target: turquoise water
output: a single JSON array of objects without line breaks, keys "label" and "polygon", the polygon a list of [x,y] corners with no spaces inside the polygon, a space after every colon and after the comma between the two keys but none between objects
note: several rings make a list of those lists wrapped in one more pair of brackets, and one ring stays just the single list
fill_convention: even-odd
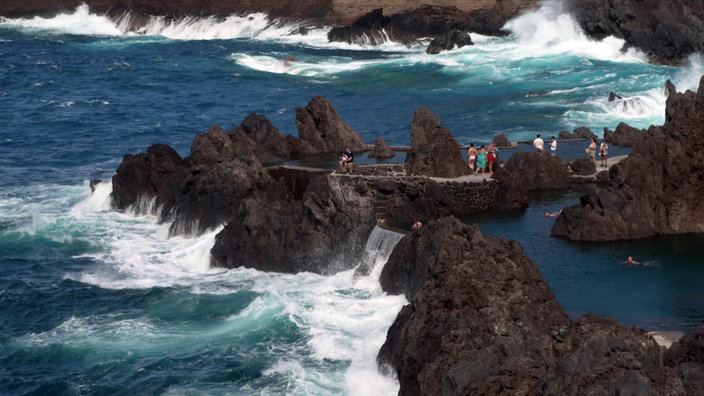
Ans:
[{"label": "turquoise water", "polygon": [[[488,142],[499,132],[515,141],[532,139],[537,132],[548,136],[583,125],[598,133],[623,121],[640,128],[664,122],[663,82],[670,78],[680,90],[695,88],[703,72],[698,56],[681,68],[648,65],[640,53],[620,54],[621,41],[611,39],[595,43],[584,38],[570,18],[548,7],[510,22],[508,38],[472,37],[476,45],[436,56],[425,55],[421,46],[407,48],[390,43],[377,48],[325,42],[326,29],[313,30],[308,36],[289,35],[297,26],[268,27],[265,15],[214,21],[205,19],[170,25],[156,19],[140,34],[126,33],[121,25],[91,14],[84,6],[72,14],[49,19],[0,20],[0,324],[0,394],[198,394],[395,395],[399,385],[376,371],[375,356],[405,298],[382,294],[377,279],[389,243],[371,244],[368,251],[385,250],[368,277],[354,277],[352,270],[334,276],[269,274],[245,269],[226,271],[208,268],[208,254],[219,228],[195,238],[168,237],[168,224],[158,225],[154,217],[112,211],[109,206],[110,183],[103,183],[92,196],[87,182],[94,177],[108,181],[126,153],[142,152],[153,143],[167,143],[187,156],[193,136],[216,124],[230,130],[252,112],[264,114],[285,134],[295,133],[295,107],[304,107],[315,94],[328,98],[344,120],[370,142],[379,134],[391,145],[408,145],[413,112],[422,105],[436,113],[461,144]],[[472,216],[484,233],[518,239],[543,272],[559,300],[572,317],[591,311],[650,329],[686,330],[701,321],[704,304],[700,236],[684,236],[611,244],[576,244],[548,237],[553,219],[542,216],[577,201],[577,193],[536,195],[525,213]],[[630,254],[649,265],[628,268],[620,263]],[[625,98],[619,102],[606,101],[611,90]],[[280,60],[291,54],[297,60],[287,65]]]}]

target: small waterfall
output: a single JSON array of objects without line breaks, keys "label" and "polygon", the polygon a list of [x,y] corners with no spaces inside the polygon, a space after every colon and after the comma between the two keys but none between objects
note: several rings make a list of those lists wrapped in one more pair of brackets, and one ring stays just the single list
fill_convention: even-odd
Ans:
[{"label": "small waterfall", "polygon": [[375,279],[378,279],[382,269],[396,245],[405,235],[401,230],[396,231],[376,225],[368,238],[365,248],[365,256],[360,266],[357,271],[357,274],[368,275]]}]

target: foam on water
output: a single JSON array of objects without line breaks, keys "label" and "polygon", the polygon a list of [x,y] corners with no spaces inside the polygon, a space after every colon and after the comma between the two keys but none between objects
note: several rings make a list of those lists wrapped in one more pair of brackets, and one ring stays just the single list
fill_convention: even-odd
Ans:
[{"label": "foam on water", "polygon": [[330,373],[322,366],[323,371],[314,376],[316,381],[312,382],[310,369],[304,377],[296,377],[297,369],[302,362],[292,356],[285,356],[269,370],[279,372],[283,370],[294,377],[294,389],[311,389],[320,387],[335,389],[342,385],[346,394],[390,394],[389,389],[398,389],[394,379],[385,377],[377,371],[375,362],[378,351],[385,339],[387,330],[406,301],[403,296],[388,296],[381,292],[378,282],[370,282],[366,279],[359,279],[354,276],[354,269],[328,277],[306,273],[294,275],[264,274],[256,278],[252,289],[260,294],[262,307],[281,306],[285,315],[311,338],[307,342],[312,357],[317,361],[350,361],[348,369],[342,373]]},{"label": "foam on water", "polygon": [[331,76],[341,73],[355,71],[374,66],[393,63],[393,61],[389,61],[369,60],[365,61],[339,57],[328,58],[324,61],[312,61],[298,60],[288,61],[283,53],[277,57],[263,55],[255,56],[244,53],[236,53],[231,55],[231,59],[236,63],[247,68],[263,72],[281,74],[283,73],[308,77]]},{"label": "foam on water", "polygon": [[635,50],[621,51],[626,41],[612,37],[608,37],[600,41],[591,39],[586,36],[572,16],[562,9],[562,3],[558,1],[546,1],[538,10],[524,14],[506,23],[504,28],[512,32],[517,40],[508,47],[511,53],[510,57],[517,59],[551,56],[570,54],[591,59],[605,60],[632,63],[645,63],[647,59],[643,53]]},{"label": "foam on water", "polygon": [[120,36],[126,33],[107,17],[91,14],[87,5],[81,4],[73,13],[61,14],[51,18],[34,17],[30,19],[22,18],[14,19],[0,18],[0,27],[4,27],[21,29],[29,31],[37,31],[54,32],[64,34],[86,35],[109,36]]},{"label": "foam on water", "polygon": [[353,269],[329,277],[310,273],[290,274],[266,273],[244,268],[226,271],[209,269],[207,263],[217,230],[192,238],[168,236],[167,225],[158,225],[154,216],[115,212],[109,208],[111,183],[99,183],[91,195],[81,192],[81,201],[56,206],[54,212],[66,211],[74,222],[90,230],[81,235],[102,246],[100,252],[81,255],[91,258],[96,264],[78,273],[67,274],[68,278],[107,289],[147,289],[157,287],[173,287],[195,295],[209,294],[225,297],[244,292],[253,292],[258,296],[239,312],[211,323],[162,323],[147,311],[135,317],[118,311],[107,314],[71,317],[52,329],[19,337],[14,341],[26,347],[41,348],[59,345],[97,356],[97,360],[134,353],[140,356],[160,356],[174,349],[231,344],[234,338],[247,340],[248,334],[268,334],[279,322],[291,324],[306,336],[301,343],[270,345],[271,365],[262,374],[271,376],[284,375],[288,379],[287,394],[340,394],[393,395],[399,390],[396,380],[380,374],[376,367],[376,356],[385,339],[387,330],[406,301],[403,296],[388,296],[380,290],[378,275],[393,247],[403,234],[377,230],[370,236],[367,248],[374,269],[371,276],[359,277]]}]

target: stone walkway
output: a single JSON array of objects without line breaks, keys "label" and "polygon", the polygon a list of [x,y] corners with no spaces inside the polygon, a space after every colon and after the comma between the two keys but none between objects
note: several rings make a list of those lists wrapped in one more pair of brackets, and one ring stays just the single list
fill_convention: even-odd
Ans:
[{"label": "stone walkway", "polygon": [[[491,180],[491,175],[488,171],[483,173],[477,173],[470,175],[463,176],[456,178],[444,178],[432,177],[433,180],[440,182],[444,182],[453,181],[462,182],[466,181],[475,182],[480,182],[484,180]],[[621,155],[623,156],[618,156],[608,159],[608,166],[605,168],[600,166],[600,160],[597,159],[597,168],[595,173],[590,175],[580,176],[574,176],[589,179],[596,179],[597,174],[603,172],[608,172],[611,167],[627,157],[627,155]]]}]

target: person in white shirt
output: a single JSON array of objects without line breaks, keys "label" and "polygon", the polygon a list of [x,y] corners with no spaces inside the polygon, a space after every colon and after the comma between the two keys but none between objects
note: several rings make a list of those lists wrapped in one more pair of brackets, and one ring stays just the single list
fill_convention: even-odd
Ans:
[{"label": "person in white shirt", "polygon": [[544,142],[540,134],[537,134],[537,136],[533,143],[534,147],[535,147],[537,152],[539,153],[543,151],[544,147]]}]

